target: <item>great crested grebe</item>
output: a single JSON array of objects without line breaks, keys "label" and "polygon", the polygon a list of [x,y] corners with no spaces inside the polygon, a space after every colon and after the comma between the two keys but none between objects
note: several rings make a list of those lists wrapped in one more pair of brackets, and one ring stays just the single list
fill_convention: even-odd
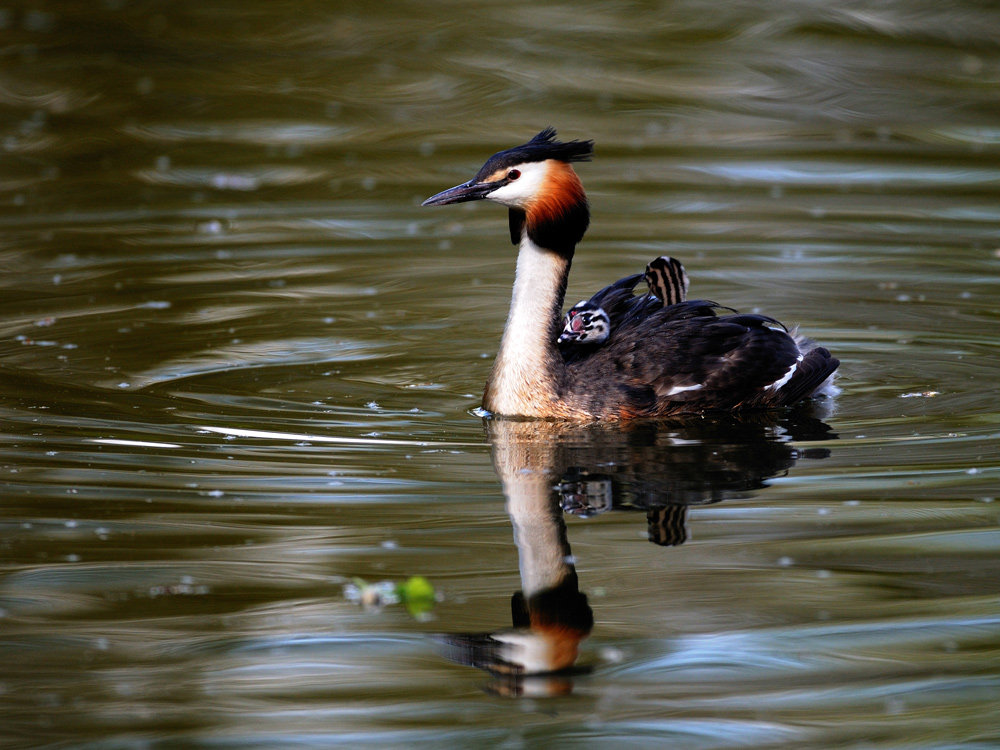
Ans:
[{"label": "great crested grebe", "polygon": [[[593,141],[557,142],[555,129],[547,128],[525,144],[492,155],[472,180],[432,196],[422,205],[442,205],[485,199],[508,206],[511,241],[519,247],[511,306],[496,360],[487,382],[482,406],[496,415],[585,420],[609,420],[789,406],[818,392],[829,382],[839,363],[827,350],[775,326],[774,319],[752,314],[716,315],[713,303],[702,300],[638,305],[632,290],[641,276],[627,277],[602,291],[628,289],[628,311],[604,344],[565,360],[556,343],[562,328],[561,311],[573,254],[589,224],[589,206],[583,187],[570,163],[589,160],[593,152]],[[600,304],[614,322],[615,315],[606,303]]]},{"label": "great crested grebe", "polygon": [[[631,288],[619,286],[623,283],[639,279],[637,274],[602,290],[588,300],[582,300],[568,310],[563,319],[563,329],[557,341],[566,360],[577,353],[576,347],[582,345],[591,346],[604,343],[610,336],[612,325],[611,317],[601,305],[606,295],[617,287],[627,294],[631,292]],[[668,256],[662,256],[648,263],[644,277],[650,290],[646,298],[632,298],[632,305],[643,306],[657,300],[662,307],[685,301],[690,282],[681,262]]]}]

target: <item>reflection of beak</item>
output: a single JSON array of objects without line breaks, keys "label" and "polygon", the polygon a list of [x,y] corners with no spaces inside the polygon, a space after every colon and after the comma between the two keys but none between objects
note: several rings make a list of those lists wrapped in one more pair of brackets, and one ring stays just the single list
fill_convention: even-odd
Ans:
[{"label": "reflection of beak", "polygon": [[421,205],[423,206],[444,205],[484,199],[494,190],[501,185],[497,183],[479,183],[472,180],[468,182],[441,192],[425,200]]}]

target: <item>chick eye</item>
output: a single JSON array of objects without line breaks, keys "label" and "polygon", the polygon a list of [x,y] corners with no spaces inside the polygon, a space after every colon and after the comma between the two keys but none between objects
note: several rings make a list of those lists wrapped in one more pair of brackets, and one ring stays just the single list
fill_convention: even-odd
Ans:
[{"label": "chick eye", "polygon": [[511,181],[516,180],[521,176],[521,172],[516,169],[511,169],[507,175],[507,179]]}]

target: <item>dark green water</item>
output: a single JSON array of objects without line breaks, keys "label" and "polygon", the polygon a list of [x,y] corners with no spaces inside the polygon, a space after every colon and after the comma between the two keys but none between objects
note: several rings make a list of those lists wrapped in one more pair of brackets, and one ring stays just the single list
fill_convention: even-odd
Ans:
[{"label": "dark green water", "polygon": [[[988,748],[1000,745],[1000,337],[1000,10],[990,1],[557,3],[62,2],[0,6],[0,747],[113,749],[238,748]],[[825,410],[732,422],[487,432],[475,410],[506,316],[514,260],[503,210],[486,204],[421,210],[424,197],[470,178],[490,153],[522,142],[547,125],[598,144],[594,162],[579,166],[595,215],[569,281],[572,301],[666,253],[684,260],[698,296],[798,324],[842,359],[842,396]],[[558,536],[561,524],[595,622],[572,675],[515,680],[458,663],[438,636],[508,629],[529,550],[520,535],[537,509]],[[352,578],[399,581],[425,575],[441,597],[428,620],[395,605],[367,611],[342,593]]]}]

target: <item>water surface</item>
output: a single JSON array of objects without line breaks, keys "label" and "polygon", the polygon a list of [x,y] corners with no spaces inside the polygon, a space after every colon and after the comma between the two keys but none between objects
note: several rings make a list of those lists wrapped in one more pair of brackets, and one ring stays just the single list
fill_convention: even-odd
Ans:
[{"label": "water surface", "polygon": [[[1000,567],[998,563],[1000,242],[1000,12],[984,2],[526,3],[200,3],[66,3],[1,9],[0,290],[0,525],[0,733],[9,748],[593,747],[986,748],[1000,743]],[[514,263],[502,209],[481,204],[421,210],[421,199],[471,177],[490,153],[523,142],[547,125],[598,144],[594,161],[578,168],[592,200],[593,226],[576,254],[568,302],[667,253],[684,260],[696,295],[799,325],[842,359],[841,398],[812,411],[735,421],[499,432],[474,415],[506,314]],[[512,531],[523,528],[571,549],[569,560],[593,618],[572,673],[523,679],[470,666],[467,652],[442,645],[513,627],[530,545]],[[425,575],[440,597],[426,618],[399,604],[368,610],[343,595],[345,583],[405,579]]]}]

